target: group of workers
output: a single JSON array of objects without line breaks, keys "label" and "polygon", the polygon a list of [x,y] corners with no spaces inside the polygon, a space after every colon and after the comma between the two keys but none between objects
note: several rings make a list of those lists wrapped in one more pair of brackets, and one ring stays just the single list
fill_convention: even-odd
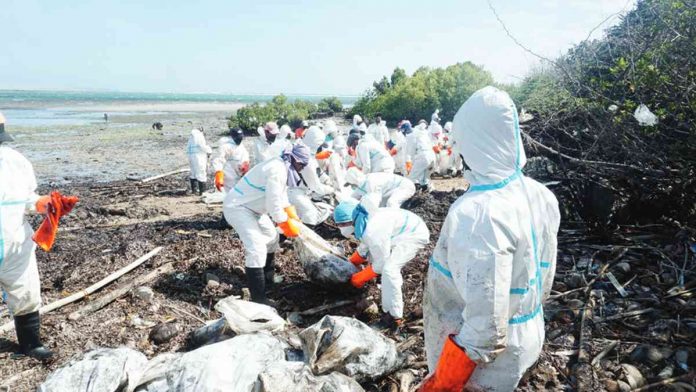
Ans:
[{"label": "group of workers", "polygon": [[[298,237],[303,225],[318,225],[331,216],[344,237],[358,239],[359,245],[349,259],[359,270],[349,282],[358,289],[378,278],[381,284],[382,326],[397,328],[403,323],[402,268],[430,243],[430,231],[420,216],[400,207],[419,190],[429,191],[431,173],[462,171],[470,187],[450,208],[430,258],[423,302],[426,353],[430,372],[419,391],[462,391],[465,386],[511,391],[540,354],[544,338],[543,300],[548,296],[555,271],[557,236],[560,220],[557,200],[547,188],[521,173],[526,160],[521,138],[516,107],[506,92],[488,86],[474,93],[443,128],[436,111],[429,124],[421,120],[415,128],[405,119],[391,132],[379,116],[369,126],[357,115],[350,129],[342,133],[331,119],[321,126],[304,123],[296,130],[270,122],[261,127],[251,155],[244,145],[242,131],[234,129],[221,142],[212,163],[217,191],[224,191],[223,214],[244,245],[246,280],[253,302],[272,304],[266,294],[274,283],[275,256],[282,236]],[[40,343],[38,331],[39,282],[31,230],[24,220],[24,211],[62,208],[59,202],[38,198],[31,164],[17,152],[1,144],[11,140],[1,121],[0,130],[0,283],[15,319],[21,352],[41,358],[51,354]],[[208,157],[212,152],[200,130],[192,130],[188,145],[192,192],[201,193],[206,189]]]}]

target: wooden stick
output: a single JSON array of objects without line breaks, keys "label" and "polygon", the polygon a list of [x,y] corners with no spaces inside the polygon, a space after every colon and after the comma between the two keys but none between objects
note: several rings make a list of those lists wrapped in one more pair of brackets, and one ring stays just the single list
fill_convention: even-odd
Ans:
[{"label": "wooden stick", "polygon": [[348,305],[355,302],[352,300],[342,300],[333,303],[319,306],[303,311],[299,312],[300,315],[312,315],[326,311],[332,309]]},{"label": "wooden stick", "polygon": [[593,320],[596,323],[604,322],[609,321],[616,320],[628,317],[631,317],[654,311],[654,309],[652,308],[646,308],[648,309],[643,309],[632,311],[622,313],[604,318],[597,318]]},{"label": "wooden stick", "polygon": [[74,321],[103,308],[117,299],[125,295],[137,286],[140,286],[153,280],[160,275],[174,271],[174,267],[172,261],[157,268],[146,275],[135,278],[132,282],[127,283],[98,299],[91,302],[80,309],[72,313],[68,317],[69,319]]},{"label": "wooden stick", "polygon": [[162,178],[172,175],[190,171],[190,169],[188,168],[182,168],[177,170],[176,170],[162,174],[155,176],[146,178],[141,180],[141,183],[146,183]]},{"label": "wooden stick", "polygon": [[[83,290],[64,298],[44,306],[39,310],[41,314],[45,314],[71,303],[77,301],[107,285],[136,268],[160,252],[164,248],[160,247],[157,247],[145,255],[94,284]],[[14,329],[14,323],[13,321],[0,326],[0,333],[4,333]]]},{"label": "wooden stick", "polygon": [[613,341],[604,349],[591,361],[591,365],[595,367],[596,369],[599,365],[601,360],[618,345],[618,341]]},{"label": "wooden stick", "polygon": [[676,382],[684,381],[695,378],[696,374],[693,372],[692,372],[679,376],[667,379],[640,387],[632,390],[632,392],[638,392],[647,391],[659,386],[662,386],[672,384]]},{"label": "wooden stick", "polygon": [[586,375],[591,374],[593,370],[589,362],[588,341],[589,341],[588,337],[591,337],[591,329],[586,322],[588,318],[591,319],[592,317],[594,305],[594,297],[590,295],[583,309],[580,325],[578,349],[578,363],[575,369],[575,371],[577,382],[577,390],[580,392],[585,392],[590,390],[588,383],[587,385]]}]

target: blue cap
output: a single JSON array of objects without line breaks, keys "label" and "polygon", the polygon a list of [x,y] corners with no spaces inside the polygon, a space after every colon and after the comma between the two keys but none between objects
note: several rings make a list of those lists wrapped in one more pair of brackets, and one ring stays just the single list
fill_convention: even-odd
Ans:
[{"label": "blue cap", "polygon": [[341,223],[352,222],[353,212],[358,204],[356,201],[349,200],[340,202],[334,209],[334,215],[333,213],[335,223]]}]

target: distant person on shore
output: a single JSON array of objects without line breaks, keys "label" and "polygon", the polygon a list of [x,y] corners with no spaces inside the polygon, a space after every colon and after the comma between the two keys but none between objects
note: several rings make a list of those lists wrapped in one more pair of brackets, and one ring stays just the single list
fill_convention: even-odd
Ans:
[{"label": "distant person on shore", "polygon": [[298,139],[302,138],[304,135],[304,134],[309,127],[309,125],[308,121],[304,120],[301,122],[301,126],[299,127],[295,130],[295,138]]},{"label": "distant person on shore", "polygon": [[[0,289],[3,293],[4,299],[14,320],[15,330],[19,345],[19,353],[41,360],[50,360],[54,354],[42,344],[40,337],[40,323],[41,294],[39,273],[35,253],[36,246],[35,242],[41,245],[43,249],[50,250],[54,240],[59,218],[69,212],[77,201],[76,197],[66,197],[57,192],[52,192],[51,196],[40,196],[36,194],[37,183],[32,165],[22,154],[3,144],[14,140],[5,130],[5,117],[0,113]],[[25,218],[26,212],[35,212],[46,215],[44,222],[35,234]]]},{"label": "distant person on shore", "polygon": [[374,139],[378,141],[386,144],[390,140],[389,136],[389,132],[385,122],[382,119],[381,114],[378,113],[375,118],[375,122],[367,128],[367,134],[371,135]]},{"label": "distant person on shore", "polygon": [[353,116],[353,123],[352,127],[351,132],[355,131],[360,133],[360,135],[365,135],[366,131],[367,131],[367,127],[363,120],[361,116],[357,114]]},{"label": "distant person on shore", "polygon": [[[425,125],[425,121],[421,120],[418,126],[411,131],[406,138],[406,169],[409,177],[416,185],[417,190],[430,191],[430,179],[434,166],[436,157],[433,149],[433,145]],[[411,128],[409,123],[408,128]]]},{"label": "distant person on shore", "polygon": [[247,150],[242,143],[244,135],[241,129],[237,128],[231,128],[228,137],[221,138],[219,145],[219,151],[217,156],[212,162],[215,173],[215,186],[218,191],[222,191],[229,192],[239,179],[247,173],[250,167],[250,158]]},{"label": "distant person on shore", "polygon": [[194,128],[191,132],[190,136],[188,140],[187,151],[190,167],[190,184],[192,193],[197,193],[200,197],[206,189],[207,177],[207,170],[208,156],[212,153],[212,149],[207,145],[204,134],[201,130]]},{"label": "distant person on shore", "polygon": [[105,122],[108,122],[108,114],[106,113],[104,113],[103,117]]}]

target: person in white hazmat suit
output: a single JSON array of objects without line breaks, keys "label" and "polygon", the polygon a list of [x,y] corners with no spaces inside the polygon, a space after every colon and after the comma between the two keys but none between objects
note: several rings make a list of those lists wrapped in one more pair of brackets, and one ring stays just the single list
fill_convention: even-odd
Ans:
[{"label": "person in white hazmat suit", "polygon": [[390,130],[389,134],[390,136],[390,140],[388,143],[388,147],[390,147],[390,155],[392,155],[395,165],[395,173],[397,173],[405,176],[407,175],[405,166],[406,162],[406,137],[403,133],[400,127],[396,129]]},{"label": "person in white hazmat suit", "polygon": [[393,173],[371,173],[366,175],[356,168],[351,168],[347,170],[346,178],[347,182],[355,187],[351,197],[361,202],[361,204],[377,207],[399,208],[415,194],[415,184],[407,178]]},{"label": "person in white hazmat suit", "polygon": [[[317,159],[317,153],[323,145],[325,140],[325,135],[319,127],[313,125],[307,129],[302,139],[296,143],[303,143],[308,149],[310,155],[307,164],[299,174],[301,181],[295,186],[290,186],[288,190],[288,196],[291,204],[295,206],[299,217],[302,222],[308,225],[317,225],[325,221],[331,214],[332,208],[329,204],[313,201],[312,197],[319,198],[334,193],[334,188],[322,182],[319,175],[319,165]],[[327,154],[322,154],[323,160],[329,157],[323,157]]]},{"label": "person in white hazmat suit", "polygon": [[556,198],[546,187],[522,174],[526,159],[521,139],[516,107],[508,94],[493,87],[486,87],[476,92],[464,103],[455,116],[452,136],[456,148],[460,148],[470,170],[464,173],[471,187],[451,206],[430,261],[423,303],[426,352],[430,373],[418,391],[461,391],[468,382],[473,389],[513,391],[524,373],[538,359],[544,340],[544,319],[542,303],[550,291],[555,271],[560,215]]},{"label": "person in white hazmat suit", "polygon": [[442,160],[448,157],[447,153],[444,149],[443,129],[441,125],[437,122],[433,120],[428,127],[428,133],[430,137],[431,142],[433,146],[433,151],[435,155],[435,159],[433,167],[433,172],[442,175],[443,173],[443,169],[440,164]]},{"label": "person in white hazmat suit", "polygon": [[49,196],[40,196],[36,194],[37,183],[32,165],[23,155],[5,144],[14,140],[5,130],[5,117],[0,113],[0,290],[14,320],[15,330],[19,345],[19,353],[41,360],[49,360],[54,354],[43,345],[40,338],[40,318],[41,298],[39,273],[35,254],[36,244],[32,239],[34,232],[24,216],[28,212],[45,213],[50,208],[51,200]]},{"label": "person in white hazmat suit", "polygon": [[266,291],[273,283],[275,253],[278,249],[279,235],[273,224],[275,221],[286,237],[295,237],[299,235],[300,223],[295,209],[288,200],[287,192],[288,186],[296,186],[300,180],[299,172],[307,165],[310,156],[308,148],[304,144],[298,143],[284,152],[282,156],[268,159],[253,167],[232,189],[226,196],[223,205],[224,217],[237,233],[245,248],[245,264],[247,281],[253,302],[268,303]]},{"label": "person in white hazmat suit", "polygon": [[287,137],[284,138],[280,137],[280,130],[276,122],[267,122],[262,129],[260,126],[258,130],[259,136],[254,145],[254,165],[257,165],[266,160],[273,158],[280,157],[287,148],[291,147],[292,143]]},{"label": "person in white hazmat suit", "polygon": [[378,141],[368,134],[361,139],[349,138],[352,143],[351,147],[355,148],[356,154],[354,161],[355,165],[365,173],[373,173],[377,172],[392,173],[394,172],[395,165],[390,153],[386,149],[384,143]]},{"label": "person in white hazmat suit", "polygon": [[357,288],[362,288],[367,282],[381,276],[382,304],[383,314],[380,327],[396,329],[402,325],[404,305],[402,295],[402,280],[401,269],[422,249],[429,243],[430,234],[426,225],[420,217],[409,211],[398,208],[379,208],[368,211],[364,206],[353,201],[343,201],[337,205],[334,211],[334,219],[342,234],[349,239],[353,235],[361,244],[349,259],[354,265],[359,266],[369,261],[369,265],[351,277],[351,284]]},{"label": "person in white hazmat suit", "polygon": [[381,115],[377,114],[375,119],[375,123],[371,124],[367,129],[366,133],[372,136],[376,141],[381,142],[385,144],[390,140],[389,135],[389,131],[386,125],[386,122],[382,120]]},{"label": "person in white hazmat suit", "polygon": [[198,129],[193,129],[189,137],[187,147],[187,151],[190,167],[190,184],[192,193],[198,193],[198,195],[202,195],[206,188],[207,176],[207,170],[208,156],[213,153],[211,147],[207,145],[204,134]]},{"label": "person in white hazmat suit", "polygon": [[416,185],[417,189],[428,191],[430,190],[430,177],[434,168],[435,158],[432,142],[423,122],[411,131],[409,123],[401,124],[407,134],[406,139],[406,169],[409,177]]},{"label": "person in white hazmat suit", "polygon": [[324,143],[322,147],[322,151],[318,152],[316,156],[320,169],[324,171],[328,174],[330,182],[335,192],[342,192],[346,183],[345,159],[344,155],[347,155],[346,148],[345,138],[339,134],[337,126],[333,120],[327,120],[323,131],[326,134]]},{"label": "person in white hazmat suit", "polygon": [[241,129],[237,128],[232,128],[228,138],[222,138],[220,142],[218,155],[213,161],[213,167],[215,171],[215,186],[218,191],[224,190],[227,194],[237,182],[250,169],[250,157],[248,151],[242,143],[244,135]]}]

